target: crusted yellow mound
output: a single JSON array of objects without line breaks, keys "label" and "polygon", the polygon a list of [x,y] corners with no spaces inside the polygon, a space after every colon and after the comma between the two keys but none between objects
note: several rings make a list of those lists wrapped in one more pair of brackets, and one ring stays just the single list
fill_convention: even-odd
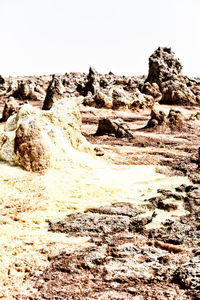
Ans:
[{"label": "crusted yellow mound", "polygon": [[20,165],[27,170],[36,171],[43,171],[49,167],[61,167],[64,159],[65,162],[66,160],[75,162],[76,151],[81,151],[82,153],[78,152],[79,159],[78,163],[84,163],[85,157],[85,153],[94,154],[93,148],[82,135],[80,130],[81,122],[81,118],[79,110],[75,102],[74,98],[63,98],[54,104],[51,110],[47,111],[43,111],[28,104],[23,105],[16,114],[10,117],[7,121],[4,127],[0,131],[0,159],[8,162],[12,164]]}]

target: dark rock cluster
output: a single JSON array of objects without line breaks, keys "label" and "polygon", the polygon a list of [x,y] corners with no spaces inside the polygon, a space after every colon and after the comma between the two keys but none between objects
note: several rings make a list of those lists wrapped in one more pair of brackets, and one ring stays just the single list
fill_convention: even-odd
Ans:
[{"label": "dark rock cluster", "polygon": [[147,77],[143,76],[133,77],[119,76],[115,75],[111,72],[108,74],[100,74],[91,66],[88,74],[72,72],[61,75],[54,74],[51,79],[49,76],[32,77],[6,78],[0,77],[0,97],[7,99],[11,96],[18,100],[24,101],[35,100],[44,100],[43,109],[50,109],[54,102],[61,97],[69,97],[81,95],[85,98],[82,101],[84,105],[93,106],[100,108],[104,107],[113,109],[126,108],[134,110],[148,107],[152,108],[155,103],[174,105],[199,105],[200,101],[200,80],[194,78],[190,78],[182,74],[182,66],[179,59],[175,58],[175,55],[171,48],[164,47],[160,47],[149,57],[149,71]]}]

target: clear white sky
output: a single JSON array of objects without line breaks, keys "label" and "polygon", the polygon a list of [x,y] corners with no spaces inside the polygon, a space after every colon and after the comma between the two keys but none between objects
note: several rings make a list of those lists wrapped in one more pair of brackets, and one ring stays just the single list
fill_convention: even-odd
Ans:
[{"label": "clear white sky", "polygon": [[72,71],[88,72],[89,65],[93,65],[99,72],[104,73],[111,71],[117,74],[126,75],[135,75],[148,74],[148,58],[158,46],[171,46],[176,55],[183,64],[185,74],[192,76],[200,76],[200,0],[0,0],[0,74],[4,76],[11,75],[37,75],[57,73],[64,73]]}]

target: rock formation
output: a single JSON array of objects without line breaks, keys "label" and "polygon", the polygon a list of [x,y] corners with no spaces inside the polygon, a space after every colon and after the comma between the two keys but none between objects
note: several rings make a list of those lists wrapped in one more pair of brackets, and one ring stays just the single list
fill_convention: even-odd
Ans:
[{"label": "rock formation", "polygon": [[9,117],[17,112],[19,108],[19,105],[17,101],[12,97],[10,97],[5,103],[2,116],[1,122],[6,122]]},{"label": "rock formation", "polygon": [[56,167],[63,166],[63,163],[69,161],[76,163],[80,161],[84,164],[85,154],[79,151],[94,154],[93,148],[82,135],[80,130],[81,122],[81,118],[80,113],[74,98],[63,98],[55,103],[51,110],[47,111],[43,111],[31,106],[30,104],[24,104],[15,115],[11,116],[7,121],[5,125],[5,130],[0,130],[0,160],[4,160],[12,164],[16,164],[21,166],[28,171],[39,172],[43,172],[50,167]]},{"label": "rock formation", "polygon": [[62,98],[65,90],[61,80],[60,78],[54,75],[53,75],[52,79],[47,89],[46,97],[45,98],[42,109],[44,110],[48,110],[51,109],[51,108],[56,101]]},{"label": "rock formation", "polygon": [[113,135],[118,138],[128,137],[129,138],[133,138],[133,135],[129,127],[123,120],[119,118],[112,120],[111,120],[107,118],[103,118],[105,119],[100,119],[99,122],[97,131],[95,135]]},{"label": "rock formation", "polygon": [[185,127],[185,129],[189,129],[189,125],[187,121],[186,123],[186,119],[180,111],[172,109],[171,108],[167,116],[166,112],[162,109],[163,108],[159,105],[155,106],[154,106],[151,112],[151,117],[147,124],[146,128],[150,128],[163,132],[178,131],[182,131]]},{"label": "rock formation", "polygon": [[95,67],[90,67],[89,72],[87,77],[87,81],[85,85],[84,94],[85,96],[90,92],[93,94],[91,95],[95,95],[100,88],[100,78],[97,72],[94,68]]},{"label": "rock formation", "polygon": [[182,66],[178,59],[175,58],[174,53],[171,49],[172,48],[163,47],[159,47],[149,58],[149,73],[146,82],[155,83],[157,83],[159,87],[160,86],[162,82],[167,81],[172,79],[181,73],[182,67]]},{"label": "rock formation", "polygon": [[175,58],[174,53],[170,48],[164,47],[160,47],[149,57],[149,73],[145,83],[157,83],[160,89],[162,96],[160,103],[164,104],[175,105],[197,105],[199,102],[199,98],[197,98],[200,94],[200,88],[196,88],[197,84],[194,84],[194,80],[190,80],[189,78],[185,77],[181,74],[182,66],[179,60]]},{"label": "rock formation", "polygon": [[97,92],[95,96],[93,96],[90,92],[83,100],[83,104],[86,105],[95,107],[99,108],[106,107],[104,108],[118,109],[122,108],[131,109],[141,109],[147,107],[152,107],[155,101],[153,97],[149,95],[142,94],[137,88],[132,92],[131,93],[124,90],[124,88],[120,87],[115,87],[114,85],[114,87],[103,90]]},{"label": "rock formation", "polygon": [[28,171],[39,172],[41,173],[48,169],[50,165],[50,155],[48,147],[44,142],[42,135],[40,125],[39,127],[34,119],[20,124],[16,131],[16,135],[14,141],[14,152],[16,155],[16,159],[23,168]]}]

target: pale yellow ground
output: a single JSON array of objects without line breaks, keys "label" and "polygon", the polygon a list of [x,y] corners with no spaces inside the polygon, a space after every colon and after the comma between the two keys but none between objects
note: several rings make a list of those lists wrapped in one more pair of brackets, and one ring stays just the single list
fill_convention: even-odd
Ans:
[{"label": "pale yellow ground", "polygon": [[[40,175],[27,172],[18,167],[14,167],[4,162],[0,162],[0,273],[0,298],[5,299],[17,299],[17,294],[25,289],[24,283],[26,275],[29,271],[39,272],[45,268],[48,264],[47,255],[55,255],[65,249],[72,251],[78,248],[87,246],[89,238],[70,238],[62,234],[49,232],[46,220],[52,217],[61,218],[74,211],[83,211],[87,208],[107,204],[118,201],[127,201],[135,203],[137,205],[141,205],[142,199],[150,197],[155,193],[156,189],[162,187],[167,188],[175,186],[188,181],[187,178],[165,178],[162,174],[157,174],[152,166],[117,166],[111,165],[85,157],[86,161],[85,165],[81,163],[63,162],[62,168],[49,170],[45,175]],[[185,214],[180,202],[180,209],[176,214]],[[164,213],[162,220],[168,218],[168,214]],[[159,216],[156,220],[158,226],[160,222]]]}]

